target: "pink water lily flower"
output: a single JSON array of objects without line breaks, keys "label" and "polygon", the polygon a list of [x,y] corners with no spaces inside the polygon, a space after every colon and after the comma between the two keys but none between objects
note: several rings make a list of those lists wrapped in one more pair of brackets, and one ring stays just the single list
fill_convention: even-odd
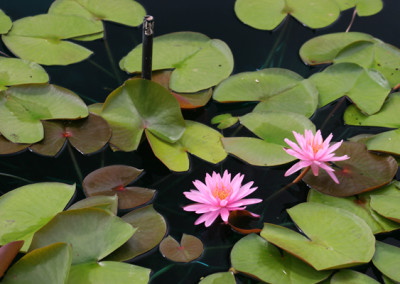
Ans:
[{"label": "pink water lily flower", "polygon": [[207,172],[205,180],[205,184],[199,180],[195,180],[193,183],[197,190],[192,189],[188,192],[184,192],[184,195],[189,199],[198,203],[186,206],[182,209],[186,211],[193,211],[198,214],[202,214],[195,222],[195,226],[204,222],[206,227],[209,227],[219,215],[225,223],[227,223],[230,211],[239,210],[244,210],[247,205],[258,203],[262,201],[262,199],[242,199],[258,189],[255,187],[251,187],[254,182],[249,182],[242,186],[244,175],[237,174],[231,181],[231,176],[226,169],[223,176],[214,172],[213,172],[211,177]]},{"label": "pink water lily flower", "polygon": [[310,166],[314,175],[318,177],[319,168],[324,169],[335,182],[340,183],[334,173],[334,169],[327,164],[329,162],[340,161],[350,159],[347,155],[336,157],[334,151],[339,148],[343,141],[337,142],[330,146],[330,142],[333,136],[331,133],[324,142],[320,130],[318,130],[314,136],[311,130],[305,130],[305,136],[302,135],[293,131],[293,133],[297,141],[298,145],[286,138],[284,140],[292,149],[283,148],[289,154],[301,160],[293,165],[285,174],[286,177],[302,169]]}]

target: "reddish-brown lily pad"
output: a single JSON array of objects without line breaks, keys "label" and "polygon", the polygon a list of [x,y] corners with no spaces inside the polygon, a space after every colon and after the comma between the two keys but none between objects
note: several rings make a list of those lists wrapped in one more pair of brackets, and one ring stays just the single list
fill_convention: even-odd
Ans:
[{"label": "reddish-brown lily pad", "polygon": [[0,248],[0,278],[4,275],[5,271],[7,271],[8,268],[22,247],[25,241],[21,240],[19,241],[14,241],[7,244],[1,247]]},{"label": "reddish-brown lily pad", "polygon": [[344,142],[336,152],[336,156],[348,155],[351,159],[335,162],[334,166],[335,172],[340,184],[336,184],[325,171],[321,170],[318,176],[314,176],[312,172],[308,172],[303,179],[309,186],[325,194],[339,197],[350,196],[375,189],[391,182],[397,171],[398,166],[396,161],[392,156],[384,155],[378,155],[368,151],[364,144],[351,142]]},{"label": "reddish-brown lily pad", "polygon": [[189,109],[198,108],[203,106],[207,104],[207,102],[211,99],[212,93],[212,88],[194,93],[179,93],[172,91],[169,87],[169,83],[172,72],[170,69],[165,71],[158,71],[153,73],[152,77],[152,81],[156,82],[169,90],[175,97],[178,101],[182,109]]},{"label": "reddish-brown lily pad", "polygon": [[160,244],[160,251],[162,255],[172,261],[177,262],[189,262],[200,257],[204,249],[203,244],[199,239],[191,235],[183,234],[180,245],[176,240],[170,236],[167,236]]},{"label": "reddish-brown lily pad", "polygon": [[82,185],[86,195],[91,196],[104,195],[109,196],[118,195],[118,203],[120,209],[126,209],[136,207],[144,204],[152,200],[156,190],[138,187],[127,187],[127,185],[135,180],[143,171],[130,166],[120,165],[113,165],[111,166],[103,167],[87,175],[83,181]]},{"label": "reddish-brown lily pad", "polygon": [[8,140],[3,136],[0,133],[0,155],[4,155],[17,153],[22,151],[26,149],[30,144],[26,144],[14,143]]},{"label": "reddish-brown lily pad", "polygon": [[236,210],[230,212],[228,220],[228,224],[236,231],[243,234],[257,233],[261,232],[263,225],[257,223],[261,219],[247,210]]},{"label": "reddish-brown lily pad", "polygon": [[87,118],[76,120],[54,121],[43,121],[44,131],[44,139],[41,141],[29,147],[30,150],[36,153],[47,156],[54,156],[58,154],[67,140],[80,152],[83,154],[90,154],[98,151],[104,147],[111,137],[111,129],[103,118],[97,115],[91,113]]}]

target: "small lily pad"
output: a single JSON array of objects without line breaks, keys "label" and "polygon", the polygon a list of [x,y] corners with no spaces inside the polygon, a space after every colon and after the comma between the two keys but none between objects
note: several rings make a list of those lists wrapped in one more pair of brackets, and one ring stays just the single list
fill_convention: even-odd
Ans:
[{"label": "small lily pad", "polygon": [[68,210],[72,210],[86,208],[97,208],[105,210],[111,212],[112,214],[117,215],[118,209],[118,197],[119,196],[116,195],[112,196],[94,196],[83,199],[75,203],[68,208]]},{"label": "small lily pad", "polygon": [[257,233],[261,232],[262,226],[259,225],[260,218],[250,212],[246,210],[236,210],[230,212],[228,220],[228,224],[236,231],[243,234]]},{"label": "small lily pad", "polygon": [[137,229],[134,235],[123,245],[106,258],[107,260],[124,261],[134,258],[156,247],[163,239],[167,231],[167,227],[165,219],[158,212],[154,210],[153,205],[149,205],[144,207],[134,210],[123,216],[122,219]]},{"label": "small lily pad", "polygon": [[0,279],[4,274],[22,247],[24,243],[24,241],[14,241],[0,247]]},{"label": "small lily pad", "polygon": [[302,235],[287,228],[271,224],[265,223],[261,235],[262,237],[313,266],[317,270],[344,268],[360,264],[369,262],[373,256],[375,251],[375,238],[369,226],[360,218],[346,210],[312,202],[307,202],[295,206],[287,210],[292,219],[304,234]]},{"label": "small lily pad", "polygon": [[276,68],[270,68],[254,72],[247,72],[234,75],[225,80],[220,84],[216,88],[213,95],[214,100],[221,102],[260,101],[254,110],[255,112],[278,111],[284,111],[298,113],[303,115],[309,117],[315,112],[318,102],[318,92],[313,83],[308,80],[304,80],[301,76],[296,73],[286,69]]},{"label": "small lily pad", "polygon": [[281,253],[276,247],[259,236],[254,233],[243,238],[235,244],[231,252],[231,261],[234,268],[239,271],[252,276],[267,283],[280,283],[284,284],[299,283],[304,284],[318,283],[328,277],[332,273],[329,271],[318,271],[313,268],[299,259],[291,255],[284,251]]},{"label": "small lily pad", "polygon": [[344,10],[355,7],[358,16],[368,16],[373,15],[377,13],[382,9],[383,5],[382,0],[335,0],[338,4],[341,10]]},{"label": "small lily pad", "polygon": [[376,212],[385,217],[396,222],[400,223],[400,210],[399,206],[400,202],[400,195],[399,182],[396,181],[391,184],[380,190],[372,192],[371,197],[371,206]]},{"label": "small lily pad", "polygon": [[24,150],[30,146],[30,144],[26,144],[14,143],[5,138],[0,133],[0,155],[4,155],[16,153],[20,152]]},{"label": "small lily pad", "polygon": [[218,124],[217,127],[219,129],[225,129],[230,127],[237,123],[239,120],[239,118],[237,117],[233,117],[231,114],[227,113],[228,114],[224,114],[218,115],[212,118],[211,123],[214,124]]},{"label": "small lily pad", "polygon": [[10,18],[1,10],[0,11],[0,34],[5,34],[10,30],[12,26],[12,22]]},{"label": "small lily pad", "polygon": [[[164,35],[154,38],[152,65],[152,70],[174,69],[171,75],[169,83],[169,88],[175,92],[184,93],[192,93],[209,88],[216,85],[229,76],[233,69],[233,57],[229,48],[223,41],[216,39],[211,39],[202,34],[193,32],[179,32]],[[120,68],[130,73],[137,73],[141,72],[142,59],[142,45],[140,44],[125,56],[120,62]]]},{"label": "small lily pad", "polygon": [[372,260],[373,264],[385,275],[395,281],[400,281],[400,272],[398,268],[398,264],[400,263],[400,248],[395,246],[391,245],[378,241],[376,243],[376,252]]},{"label": "small lily pad", "polygon": [[362,273],[352,270],[347,269],[343,269],[333,275],[330,282],[332,284],[356,284],[360,283],[367,284],[379,284],[379,282],[368,276]]},{"label": "small lily pad", "polygon": [[320,171],[319,176],[314,176],[311,172],[307,173],[303,179],[309,186],[325,194],[339,197],[350,196],[375,189],[391,182],[397,171],[398,167],[396,160],[391,156],[373,154],[367,150],[365,144],[350,142],[343,142],[339,149],[335,153],[338,157],[346,154],[350,157],[348,160],[335,162],[333,168],[340,183],[335,183],[325,171]]},{"label": "small lily pad", "polygon": [[198,284],[236,284],[236,281],[234,276],[233,273],[229,272],[217,272],[219,273],[214,273],[210,275],[209,275],[200,281]]},{"label": "small lily pad", "polygon": [[177,262],[189,262],[200,257],[203,252],[204,247],[202,242],[197,238],[191,235],[183,234],[180,244],[171,236],[167,236],[160,244],[160,251],[164,257],[172,261]]},{"label": "small lily pad", "polygon": [[389,131],[378,134],[366,139],[365,143],[369,151],[370,150],[380,152],[388,153],[389,154],[400,155],[400,129],[396,129],[396,130]]},{"label": "small lily pad", "polygon": [[84,191],[87,196],[97,196],[104,195],[109,196],[118,195],[118,208],[123,209],[133,208],[145,204],[154,198],[155,190],[140,187],[126,186],[133,182],[143,171],[130,166],[120,165],[112,165],[95,170],[85,177],[82,184]]}]

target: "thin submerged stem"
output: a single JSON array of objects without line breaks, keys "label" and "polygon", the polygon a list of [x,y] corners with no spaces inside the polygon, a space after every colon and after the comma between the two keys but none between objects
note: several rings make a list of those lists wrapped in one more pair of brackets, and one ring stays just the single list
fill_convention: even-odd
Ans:
[{"label": "thin submerged stem", "polygon": [[83,178],[81,170],[78,164],[75,156],[73,152],[73,150],[69,142],[67,142],[67,146],[70,157],[72,161],[77,175],[80,182],[80,184],[82,184]]},{"label": "thin submerged stem", "polygon": [[115,75],[99,64],[92,60],[88,59],[89,64],[90,63],[97,68],[102,71],[106,74],[115,79],[117,79]]},{"label": "thin submerged stem", "polygon": [[346,32],[350,32],[349,31],[353,24],[355,19],[355,17],[357,13],[357,9],[355,7],[354,9],[351,21],[349,25],[346,30]]},{"label": "thin submerged stem", "polygon": [[164,273],[172,268],[177,264],[173,263],[159,270],[153,274],[150,278],[150,282],[160,275]]},{"label": "thin submerged stem", "polygon": [[0,171],[0,176],[10,177],[16,179],[29,183],[35,183],[35,182],[21,177],[14,175],[5,173],[1,173]]},{"label": "thin submerged stem", "polygon": [[320,129],[321,131],[324,128],[330,119],[340,107],[346,99],[346,98],[344,95],[335,106],[333,110],[329,113],[327,117],[321,126]]},{"label": "thin submerged stem", "polygon": [[119,84],[122,84],[122,80],[120,76],[119,71],[115,62],[109,45],[106,34],[105,27],[104,28],[104,33],[103,40],[107,54],[109,61],[115,75],[115,79],[117,80]]}]

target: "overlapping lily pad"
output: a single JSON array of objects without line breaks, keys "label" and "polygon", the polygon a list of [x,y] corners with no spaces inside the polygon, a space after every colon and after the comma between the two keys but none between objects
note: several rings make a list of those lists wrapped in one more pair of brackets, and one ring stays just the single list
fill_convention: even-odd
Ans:
[{"label": "overlapping lily pad", "polygon": [[24,241],[14,241],[0,247],[0,279],[4,274],[22,247],[24,243]]},{"label": "overlapping lily pad", "polygon": [[137,149],[144,129],[148,130],[161,139],[172,143],[178,140],[182,135],[185,129],[184,121],[180,109],[179,105],[175,98],[170,94],[168,90],[156,83],[142,79],[130,79],[110,94],[103,105],[101,116],[106,119],[112,129],[113,133],[110,143],[117,148],[123,151],[132,151]]},{"label": "overlapping lily pad", "polygon": [[136,207],[144,204],[152,200],[155,194],[155,190],[140,187],[128,186],[127,185],[133,182],[143,171],[130,166],[120,165],[112,165],[95,170],[85,177],[82,184],[84,191],[87,196],[99,196],[103,195],[110,196],[118,195],[118,207],[121,209],[126,209]]},{"label": "overlapping lily pad", "polygon": [[0,197],[0,245],[6,244],[12,241],[22,240],[26,241],[22,249],[24,252],[29,248],[33,234],[37,231],[53,218],[57,213],[63,210],[73,195],[75,190],[75,185],[70,185],[64,184],[47,182],[49,183],[38,183],[17,188],[5,194]]},{"label": "overlapping lily pad", "polygon": [[97,208],[105,210],[117,215],[118,209],[118,197],[117,195],[111,196],[105,196],[99,195],[101,196],[94,196],[83,199],[75,203],[68,208],[68,210],[72,210],[86,208]]},{"label": "overlapping lily pad", "polygon": [[343,283],[352,284],[362,283],[365,284],[379,284],[379,282],[368,276],[362,273],[353,270],[347,269],[343,269],[333,275],[330,282],[332,284],[345,284]]},{"label": "overlapping lily pad", "polygon": [[224,114],[218,115],[212,118],[211,123],[214,124],[218,124],[217,127],[217,128],[222,129],[224,129],[232,126],[238,122],[239,120],[239,118],[237,117],[233,117],[231,114],[227,113],[228,114]]},{"label": "overlapping lily pad", "polygon": [[[169,83],[169,88],[175,92],[184,93],[192,93],[209,88],[216,85],[229,76],[233,69],[233,57],[229,48],[223,41],[216,39],[211,39],[202,34],[193,32],[178,32],[161,36],[154,38],[152,69],[154,70],[173,69]],[[138,45],[120,61],[120,68],[130,73],[137,73],[141,72],[142,60],[142,45]]]},{"label": "overlapping lily pad", "polygon": [[395,246],[391,245],[378,241],[376,243],[376,252],[372,260],[374,265],[385,275],[395,281],[400,282],[400,270],[398,269],[398,265],[400,262],[400,248]]},{"label": "overlapping lily pad", "polygon": [[287,228],[271,224],[265,223],[261,235],[265,239],[305,261],[318,270],[322,270],[348,267],[369,262],[374,254],[375,248],[375,238],[369,226],[360,218],[346,210],[316,203],[309,202],[297,205],[292,208],[287,210],[291,218],[305,235],[300,234]]},{"label": "overlapping lily pad", "polygon": [[308,196],[308,202],[315,202],[339,208],[346,210],[356,215],[361,218],[369,225],[371,229],[374,234],[392,231],[400,228],[400,225],[376,213],[371,207],[371,201],[373,198],[374,194],[376,194],[377,190],[359,195],[358,197],[349,197],[345,198],[341,197],[335,197],[323,194],[311,189]]},{"label": "overlapping lily pad", "polygon": [[65,40],[80,36],[94,34],[98,33],[102,31],[102,26],[96,25],[96,23],[81,16],[68,15],[58,15],[44,14],[31,17],[23,18],[14,22],[12,28],[7,35],[2,36],[3,41],[9,50],[10,50],[18,57],[41,64],[48,65],[66,65],[79,62],[89,57],[93,52],[79,45]]},{"label": "overlapping lily pad", "polygon": [[161,215],[154,209],[152,205],[150,205],[134,210],[122,217],[122,219],[137,229],[134,235],[122,246],[107,257],[107,260],[112,260],[123,261],[131,259],[144,253],[154,248],[161,242],[165,235],[167,230],[166,222],[162,215]]},{"label": "overlapping lily pad", "polygon": [[394,182],[384,188],[377,191],[372,192],[371,197],[371,207],[378,213],[383,216],[399,223],[400,223],[400,206],[399,208],[400,200],[400,184],[398,181],[394,181]]},{"label": "overlapping lily pad", "polygon": [[1,10],[0,11],[0,34],[4,34],[8,32],[10,30],[12,26],[12,22],[10,18]]},{"label": "overlapping lily pad", "polygon": [[258,233],[262,230],[262,226],[260,223],[260,217],[246,210],[236,210],[229,213],[228,224],[236,231],[243,234]]},{"label": "overlapping lily pad", "polygon": [[209,275],[200,281],[199,284],[236,284],[236,281],[234,275],[230,272],[219,272],[217,273],[216,273]]},{"label": "overlapping lily pad", "polygon": [[347,160],[335,162],[335,174],[339,180],[339,184],[335,183],[325,171],[320,171],[318,176],[314,176],[311,172],[307,173],[303,179],[309,186],[325,194],[339,197],[346,196],[350,196],[375,189],[391,182],[397,171],[398,166],[396,161],[392,156],[382,155],[378,155],[368,151],[364,144],[351,142],[344,142],[336,152],[336,156],[341,156],[346,154],[351,158]]},{"label": "overlapping lily pad", "polygon": [[344,10],[355,7],[358,16],[368,16],[373,15],[377,13],[382,9],[383,5],[382,0],[335,0],[339,6],[341,10]]},{"label": "overlapping lily pad", "polygon": [[322,72],[313,75],[310,78],[317,88],[319,93],[319,107],[324,106],[333,101],[345,95],[350,98],[361,111],[369,115],[376,113],[380,110],[391,90],[389,84],[382,74],[373,69],[368,70],[353,63],[338,63],[327,68]]},{"label": "overlapping lily pad", "polygon": [[160,251],[162,255],[172,261],[177,262],[189,262],[200,257],[203,252],[204,246],[200,239],[196,237],[191,235],[183,234],[180,244],[175,239],[168,235],[160,244]]},{"label": "overlapping lily pad", "polygon": [[288,145],[284,141],[285,138],[295,141],[292,131],[300,133],[304,132],[304,129],[315,131],[315,127],[313,123],[303,115],[287,112],[273,112],[263,113],[254,112],[240,117],[240,122],[261,139],[246,137],[222,138],[223,144],[226,151],[231,154],[253,165],[262,166],[272,166],[284,164],[293,161],[295,158],[287,154],[282,148]]},{"label": "overlapping lily pad", "polygon": [[252,27],[263,30],[272,30],[278,26],[289,14],[305,25],[313,29],[322,28],[332,24],[338,17],[340,13],[339,5],[333,0],[299,0],[237,0],[235,4],[235,13],[240,20],[246,24]]},{"label": "overlapping lily pad", "polygon": [[222,102],[262,101],[256,107],[254,111],[258,112],[275,111],[285,111],[298,113],[309,117],[315,112],[318,102],[318,92],[310,80],[304,80],[301,76],[296,73],[286,69],[274,68],[270,68],[254,72],[239,73],[223,81],[215,90],[213,96],[214,100]]},{"label": "overlapping lily pad", "polygon": [[236,243],[231,252],[231,258],[232,266],[238,271],[252,276],[267,283],[280,283],[284,284],[297,283],[318,283],[328,277],[332,273],[329,271],[318,271],[302,261],[284,251],[281,253],[276,247],[259,236],[254,234],[252,234],[243,238],[238,242]]},{"label": "overlapping lily pad", "polygon": [[4,155],[16,153],[20,152],[26,149],[31,144],[24,144],[14,143],[5,138],[0,133],[0,155]]},{"label": "overlapping lily pad", "polygon": [[15,143],[34,143],[43,139],[44,135],[42,120],[57,119],[76,119],[88,116],[88,111],[86,105],[77,95],[70,91],[61,87],[55,85],[41,84],[34,84],[32,85],[14,86],[4,91],[0,92],[0,131],[4,137]]},{"label": "overlapping lily pad", "polygon": [[190,165],[188,152],[200,158],[212,163],[218,163],[226,158],[227,154],[222,145],[221,141],[222,135],[217,131],[203,124],[193,121],[186,120],[186,130],[180,139],[174,143],[168,143],[158,138],[149,131],[146,130],[146,135],[154,153],[168,168],[174,171],[188,171]]}]

